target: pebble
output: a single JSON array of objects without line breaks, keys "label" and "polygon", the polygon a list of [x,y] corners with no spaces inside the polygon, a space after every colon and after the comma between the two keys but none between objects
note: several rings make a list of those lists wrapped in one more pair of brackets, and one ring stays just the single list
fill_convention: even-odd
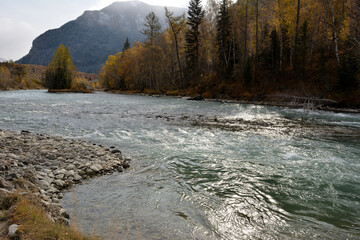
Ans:
[{"label": "pebble", "polygon": [[[41,198],[41,202],[51,219],[68,223],[68,213],[63,209],[59,203],[59,199],[63,198],[63,190],[68,189],[77,183],[95,176],[116,172],[120,172],[129,167],[129,160],[124,158],[121,154],[122,151],[111,148],[111,152],[100,145],[95,145],[79,140],[72,140],[59,137],[53,137],[42,134],[35,135],[27,131],[20,133],[5,131],[0,130],[0,190],[0,198],[4,197],[8,192],[22,191],[26,190],[32,192],[33,195]],[[17,228],[11,224],[12,233],[16,235]],[[10,236],[10,227],[9,229],[9,238]]]}]

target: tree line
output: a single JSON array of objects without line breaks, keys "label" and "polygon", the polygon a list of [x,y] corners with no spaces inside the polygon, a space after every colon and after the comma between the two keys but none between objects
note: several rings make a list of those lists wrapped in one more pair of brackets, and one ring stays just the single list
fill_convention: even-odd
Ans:
[{"label": "tree line", "polygon": [[164,14],[167,25],[163,32],[157,16],[153,12],[146,16],[143,33],[146,37],[145,42],[134,42],[132,47],[128,44],[121,53],[109,56],[99,75],[104,87],[111,89],[150,91],[171,94],[200,94],[208,98],[250,98],[270,94],[288,94],[329,98],[345,102],[351,105],[360,105],[359,73],[360,51],[360,0],[242,0],[236,1],[222,0],[218,1],[210,0],[204,10],[201,0],[190,0],[187,15],[176,16],[166,8]]}]

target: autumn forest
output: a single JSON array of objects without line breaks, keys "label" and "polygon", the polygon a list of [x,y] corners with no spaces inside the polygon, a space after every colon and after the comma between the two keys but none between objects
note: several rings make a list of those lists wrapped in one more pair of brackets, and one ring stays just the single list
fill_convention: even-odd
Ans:
[{"label": "autumn forest", "polygon": [[164,14],[167,24],[165,31],[159,23],[159,17],[150,12],[145,20],[143,33],[148,40],[141,42],[134,42],[131,47],[128,39],[125,43],[123,51],[109,57],[100,73],[100,79],[105,88],[112,90],[126,90],[153,93],[200,95],[205,98],[216,98],[255,99],[261,96],[286,94],[299,96],[327,98],[336,100],[347,106],[360,106],[359,76],[360,48],[360,0],[354,0],[240,0],[236,2],[224,0],[218,2],[211,0],[203,8],[201,0],[190,0],[187,15],[174,16],[172,12],[165,8]]}]

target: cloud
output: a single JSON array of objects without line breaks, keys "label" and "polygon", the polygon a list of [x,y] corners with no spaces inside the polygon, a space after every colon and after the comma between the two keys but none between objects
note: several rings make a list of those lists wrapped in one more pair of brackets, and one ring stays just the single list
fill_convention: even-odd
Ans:
[{"label": "cloud", "polygon": [[0,26],[1,24],[0,33],[0,57],[7,59],[17,60],[22,57],[23,57],[24,53],[29,51],[31,47],[32,41],[36,36],[36,32],[33,27],[29,24],[25,22],[10,18],[0,18]]}]

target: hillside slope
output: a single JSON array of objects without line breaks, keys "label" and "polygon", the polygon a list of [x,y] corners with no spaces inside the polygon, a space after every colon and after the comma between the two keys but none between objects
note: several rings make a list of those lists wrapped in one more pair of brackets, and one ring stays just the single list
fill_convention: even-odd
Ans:
[{"label": "hillside slope", "polygon": [[[101,10],[93,11],[87,11],[75,20],[69,22],[57,29],[49,30],[35,39],[29,54],[20,59],[18,62],[24,64],[47,65],[50,61],[57,47],[62,43],[69,47],[75,66],[82,72],[97,72],[110,54],[114,54],[122,50],[126,38],[128,37],[130,42],[137,41],[141,41],[145,38],[140,32],[143,28],[144,19],[147,14],[152,11],[159,17],[163,27],[165,27],[164,10],[164,6],[154,6],[138,1],[128,1],[126,2],[116,2]],[[170,10],[175,12],[175,15],[182,14],[185,9],[171,7]]]}]

